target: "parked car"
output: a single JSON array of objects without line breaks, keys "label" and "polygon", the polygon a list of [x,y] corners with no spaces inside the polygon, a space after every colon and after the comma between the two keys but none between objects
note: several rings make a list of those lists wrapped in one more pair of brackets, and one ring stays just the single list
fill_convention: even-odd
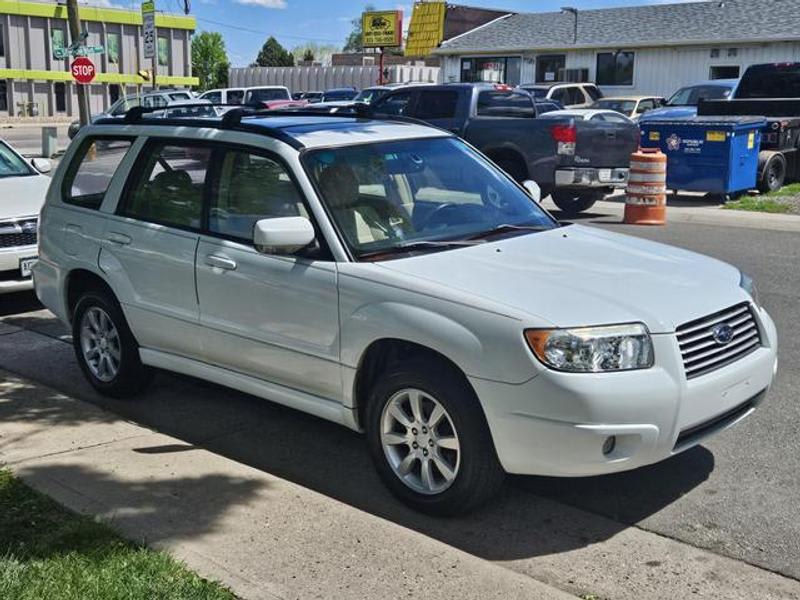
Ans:
[{"label": "parked car", "polygon": [[592,122],[602,122],[624,124],[631,124],[635,122],[628,117],[614,110],[587,108],[585,109],[565,109],[547,112],[542,118],[551,118],[556,119],[566,117],[570,117]]},{"label": "parked car", "polygon": [[703,100],[700,104],[699,114],[709,116],[742,115],[767,117],[767,125],[762,135],[759,157],[758,188],[763,193],[779,190],[786,181],[797,181],[800,177],[800,93],[800,62],[752,64],[744,73],[736,89],[727,102]]},{"label": "parked car", "polygon": [[728,100],[738,84],[739,79],[728,79],[726,80],[712,80],[702,82],[681,88],[670,97],[662,108],[650,111],[640,117],[640,121],[652,119],[662,120],[667,119],[683,119],[697,116],[697,107],[701,100]]},{"label": "parked car", "polygon": [[324,91],[320,102],[346,101],[351,101],[355,99],[359,92],[353,87],[346,87],[344,88],[335,88]]},{"label": "parked car", "polygon": [[630,156],[638,147],[639,131],[634,123],[589,122],[570,116],[542,119],[533,98],[528,92],[501,85],[460,83],[454,84],[417,86],[388,93],[370,107],[376,113],[413,117],[456,133],[481,150],[518,181],[532,179],[540,186],[543,195],[551,195],[554,202],[568,215],[586,210],[615,188],[624,187],[627,181]]},{"label": "parked car", "polygon": [[[190,90],[182,90],[167,88],[144,92],[140,94],[130,95],[122,97],[112,104],[108,110],[90,117],[90,122],[111,116],[122,116],[131,108],[138,106],[151,107],[162,107],[175,102],[192,100],[194,96]],[[73,139],[81,127],[80,120],[74,120],[68,127],[68,139]]]},{"label": "parked car", "polygon": [[373,103],[387,93],[394,90],[404,87],[423,85],[430,85],[430,82],[398,82],[364,88],[358,93],[353,100],[360,103],[369,104]]},{"label": "parked car", "polygon": [[45,174],[50,172],[51,166],[49,160],[37,158],[28,161],[4,141],[0,139],[0,294],[29,290],[33,289],[31,269],[37,258],[37,234],[40,209],[44,203],[50,180]]},{"label": "parked car", "polygon": [[149,114],[150,117],[159,118],[215,118],[220,115],[211,101],[204,99],[196,99],[189,101],[175,102],[164,109]]},{"label": "parked car", "polygon": [[603,97],[603,95],[599,88],[593,83],[574,83],[559,82],[553,83],[522,84],[518,87],[530,93],[535,97],[541,99],[555,100],[560,103],[566,108],[589,108],[594,102]]},{"label": "parked car", "polygon": [[537,114],[541,115],[550,112],[564,109],[563,105],[559,102],[554,100],[550,100],[538,98],[533,98],[537,110]]},{"label": "parked car", "polygon": [[304,106],[308,102],[304,100],[293,100],[288,89],[284,86],[260,86],[245,88],[243,104],[255,107],[272,109],[296,106]]},{"label": "parked car", "polygon": [[209,90],[200,95],[199,98],[210,101],[213,105],[219,105],[242,104],[244,98],[245,88],[224,88],[222,89],[217,89]]},{"label": "parked car", "polygon": [[619,96],[615,97],[605,97],[598,100],[590,107],[594,109],[598,109],[613,110],[634,120],[638,120],[643,114],[661,107],[666,103],[665,99],[658,96]]},{"label": "parked car", "polygon": [[[323,97],[324,92],[320,91],[310,91],[306,92],[302,92],[298,94],[292,94],[293,99],[300,100],[306,100],[310,104],[321,102]],[[297,98],[294,96],[299,96]]]},{"label": "parked car", "polygon": [[[752,280],[730,265],[687,251],[594,228],[560,224],[506,174],[454,134],[412,122],[328,116],[247,116],[240,110],[220,120],[177,128],[162,120],[122,124],[108,119],[81,132],[55,175],[41,218],[40,258],[33,270],[37,296],[72,328],[76,358],[87,380],[102,394],[125,398],[143,392],[155,367],[205,379],[295,408],[365,433],[378,473],[397,496],[419,510],[440,514],[464,513],[491,497],[507,473],[567,476],[599,475],[632,469],[674,456],[748,416],[763,401],[778,364],[774,322],[760,304]],[[99,138],[105,142],[89,160],[89,149]]]}]

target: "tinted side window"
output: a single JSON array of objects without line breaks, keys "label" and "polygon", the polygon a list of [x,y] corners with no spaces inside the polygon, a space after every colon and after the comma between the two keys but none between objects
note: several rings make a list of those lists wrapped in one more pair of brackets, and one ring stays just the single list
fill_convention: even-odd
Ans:
[{"label": "tinted side window", "polygon": [[74,158],[65,178],[62,196],[65,203],[93,209],[99,209],[106,192],[119,165],[131,147],[133,140],[129,138],[91,138],[84,141]]},{"label": "tinted side window", "polygon": [[581,90],[580,87],[573,87],[568,89],[568,104],[582,104],[586,103],[586,99]]},{"label": "tinted side window", "polygon": [[484,91],[479,94],[478,98],[477,115],[482,116],[517,117],[534,117],[535,113],[532,100],[529,96],[525,94],[494,91]]},{"label": "tinted side window", "polygon": [[401,115],[405,114],[406,109],[411,97],[411,92],[403,92],[389,95],[381,99],[375,107],[376,112],[380,114],[397,115]]},{"label": "tinted side window", "polygon": [[241,150],[227,150],[220,161],[220,171],[218,188],[212,197],[209,214],[208,230],[213,234],[245,240],[252,242],[255,223],[261,219],[291,216],[308,216],[300,194],[285,168],[278,162],[267,157]]},{"label": "tinted side window", "polygon": [[214,104],[218,104],[221,103],[221,92],[209,92],[202,95],[201,98],[202,99],[208,100]]},{"label": "tinted side window", "polygon": [[585,86],[584,89],[589,96],[593,100],[597,100],[603,96],[596,87],[592,86]]},{"label": "tinted side window", "polygon": [[421,119],[447,119],[455,116],[458,99],[458,93],[455,91],[420,91],[415,112],[415,116]]},{"label": "tinted side window", "polygon": [[203,202],[207,192],[209,165],[212,151],[209,147],[173,144],[168,142],[155,142],[142,150],[141,159],[129,181],[118,214],[145,221],[187,229],[200,229],[202,221]]},{"label": "tinted side window", "polygon": [[569,104],[568,89],[566,88],[560,88],[553,91],[551,98],[552,99],[559,102],[563,105]]},{"label": "tinted side window", "polygon": [[241,104],[244,96],[244,91],[239,89],[235,90],[228,90],[226,102],[230,104]]}]

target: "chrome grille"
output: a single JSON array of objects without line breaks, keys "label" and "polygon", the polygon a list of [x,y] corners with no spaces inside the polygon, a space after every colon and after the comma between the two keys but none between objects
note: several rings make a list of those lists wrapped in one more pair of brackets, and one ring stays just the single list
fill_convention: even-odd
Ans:
[{"label": "chrome grille", "polygon": [[37,219],[33,218],[29,218],[16,221],[12,221],[0,222],[0,248],[7,248],[33,245],[37,245]]},{"label": "chrome grille", "polygon": [[[680,326],[676,331],[687,379],[695,378],[735,362],[761,346],[760,333],[749,303],[743,303]],[[729,325],[733,332],[729,343],[720,343],[715,339],[714,330],[721,325]]]}]

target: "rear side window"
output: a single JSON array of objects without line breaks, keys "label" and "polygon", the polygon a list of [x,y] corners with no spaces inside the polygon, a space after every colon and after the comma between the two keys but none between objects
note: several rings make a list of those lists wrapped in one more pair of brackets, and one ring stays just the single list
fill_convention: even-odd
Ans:
[{"label": "rear side window", "polygon": [[201,98],[202,99],[208,100],[214,104],[220,104],[222,101],[222,97],[221,92],[209,92],[202,95]]},{"label": "rear side window", "polygon": [[603,96],[597,87],[591,86],[585,86],[584,89],[586,93],[590,96],[592,100],[597,100]]},{"label": "rear side window", "polygon": [[226,102],[230,104],[241,104],[244,96],[244,91],[239,89],[235,90],[228,90],[227,95]]},{"label": "rear side window", "polygon": [[421,91],[419,93],[415,116],[421,119],[449,119],[455,116],[458,98],[458,93],[454,91]]},{"label": "rear side window", "polygon": [[84,141],[75,156],[66,175],[62,192],[62,196],[65,203],[96,210],[100,208],[111,181],[120,164],[131,147],[133,142],[133,138],[118,138],[103,137],[99,138],[89,138]]},{"label": "rear side window", "polygon": [[143,221],[185,229],[199,230],[202,224],[203,204],[207,191],[209,167],[212,150],[206,146],[176,144],[168,142],[154,142],[142,151],[140,161],[126,187],[126,191],[118,212],[122,215]]},{"label": "rear side window", "polygon": [[532,99],[526,94],[492,91],[484,91],[479,94],[478,101],[477,112],[478,116],[509,117],[534,117],[535,113]]},{"label": "rear side window", "polygon": [[403,92],[389,95],[381,99],[375,107],[375,111],[380,114],[395,115],[404,115],[411,96],[410,92]]}]

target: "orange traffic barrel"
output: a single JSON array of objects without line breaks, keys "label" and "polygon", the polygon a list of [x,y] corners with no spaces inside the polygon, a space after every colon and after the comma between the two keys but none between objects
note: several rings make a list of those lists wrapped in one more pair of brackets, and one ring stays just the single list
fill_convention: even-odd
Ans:
[{"label": "orange traffic barrel", "polygon": [[626,189],[626,202],[624,216],[624,223],[628,224],[651,225],[664,225],[666,221],[666,188],[667,156],[658,149],[640,149],[631,155],[628,185]]}]

